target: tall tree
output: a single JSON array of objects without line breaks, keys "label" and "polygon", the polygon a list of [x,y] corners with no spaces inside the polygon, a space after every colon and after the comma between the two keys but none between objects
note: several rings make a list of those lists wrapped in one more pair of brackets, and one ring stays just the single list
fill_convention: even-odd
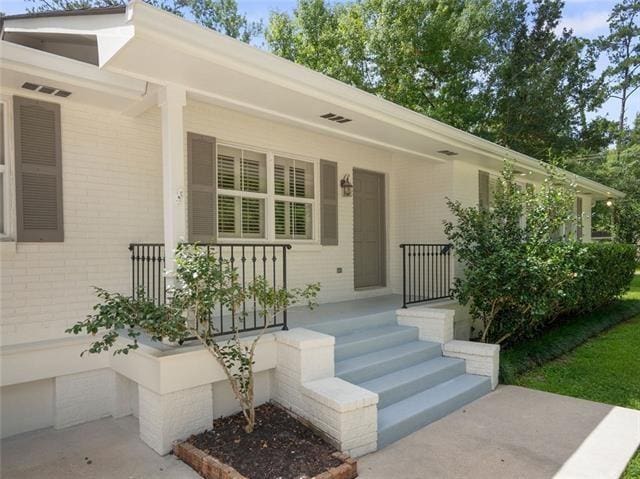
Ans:
[{"label": "tall tree", "polygon": [[575,148],[578,126],[587,120],[579,120],[582,113],[593,108],[598,103],[588,98],[592,88],[590,78],[595,65],[584,53],[587,44],[565,29],[561,34],[556,33],[562,14],[563,2],[554,0],[533,0],[529,5],[525,0],[506,1],[501,5],[509,22],[497,38],[495,43],[497,62],[494,70],[490,72],[491,100],[493,104],[489,130],[495,141],[521,152],[549,161],[558,155]]},{"label": "tall tree", "polygon": [[354,85],[412,109],[462,128],[474,129],[486,114],[479,99],[483,64],[490,51],[488,37],[496,16],[492,0],[363,0],[339,4],[331,4],[323,0],[299,0],[296,9],[291,13],[272,13],[266,35],[267,43],[274,53]]},{"label": "tall tree", "polygon": [[620,100],[620,110],[618,120],[618,130],[621,135],[624,131],[629,98],[640,88],[640,0],[623,0],[614,7],[608,20],[609,26],[609,35],[600,39],[601,49],[607,54],[610,64],[605,70],[603,75],[610,87],[611,97]]},{"label": "tall tree", "polygon": [[248,20],[245,14],[240,14],[236,0],[187,0],[187,4],[196,22],[202,25],[248,43],[257,35],[261,32],[262,28],[261,22],[252,22]]}]

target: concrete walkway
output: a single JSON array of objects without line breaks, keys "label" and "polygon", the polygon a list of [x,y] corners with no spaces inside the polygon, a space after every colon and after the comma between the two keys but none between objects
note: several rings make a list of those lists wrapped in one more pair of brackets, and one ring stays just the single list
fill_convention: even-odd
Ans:
[{"label": "concrete walkway", "polygon": [[[617,478],[640,443],[640,412],[522,388],[505,386],[380,451],[358,459],[361,479],[515,478],[600,479]],[[163,457],[159,456],[138,439],[138,421],[131,416],[119,419],[104,419],[57,431],[48,429],[23,434],[1,441],[0,478],[9,479],[41,477],[51,479],[123,478],[128,479],[157,478],[198,479],[198,475],[171,455]]]},{"label": "concrete walkway", "polygon": [[118,419],[107,418],[60,430],[54,430],[50,428],[18,435],[0,442],[0,478],[5,479],[41,478],[54,479],[151,479],[155,478],[188,479],[202,479],[193,470],[172,455],[161,457],[140,440],[138,434],[138,421],[132,415]]},{"label": "concrete walkway", "polygon": [[381,479],[398,478],[409,479],[462,478],[591,479],[617,479],[640,443],[640,411],[633,410],[512,386],[502,386],[495,391],[382,450],[359,459],[358,466],[361,479]]}]

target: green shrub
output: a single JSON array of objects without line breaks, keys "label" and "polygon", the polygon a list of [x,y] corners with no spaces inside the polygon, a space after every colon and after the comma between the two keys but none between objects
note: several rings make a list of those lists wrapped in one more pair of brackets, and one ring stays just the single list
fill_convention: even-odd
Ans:
[{"label": "green shrub", "polygon": [[615,243],[590,243],[583,246],[585,250],[582,259],[581,276],[576,278],[574,291],[570,292],[578,302],[574,309],[578,312],[586,312],[591,311],[608,303],[619,297],[627,291],[634,276],[636,264],[636,249],[634,245]]},{"label": "green shrub", "polygon": [[548,167],[548,177],[538,189],[522,188],[516,183],[511,165],[507,162],[498,181],[491,208],[467,207],[458,202],[447,202],[457,221],[445,223],[445,231],[465,269],[464,275],[454,280],[453,293],[460,303],[469,307],[480,341],[504,344],[510,344],[535,336],[549,327],[556,319],[569,313],[590,311],[619,297],[628,287],[633,275],[635,250],[633,246],[607,243],[588,245],[571,238],[571,232],[561,236],[560,231],[571,231],[576,219],[573,210],[576,188],[555,170]]}]

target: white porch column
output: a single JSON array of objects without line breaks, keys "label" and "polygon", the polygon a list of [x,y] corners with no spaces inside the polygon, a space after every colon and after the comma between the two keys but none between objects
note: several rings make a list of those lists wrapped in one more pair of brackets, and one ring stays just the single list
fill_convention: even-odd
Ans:
[{"label": "white porch column", "polygon": [[178,243],[187,239],[186,229],[185,174],[185,160],[183,108],[186,104],[186,92],[183,87],[171,84],[166,86],[159,92],[158,103],[161,109],[162,139],[163,181],[164,238],[166,261],[166,268],[170,271],[175,271],[174,257],[173,253]]}]

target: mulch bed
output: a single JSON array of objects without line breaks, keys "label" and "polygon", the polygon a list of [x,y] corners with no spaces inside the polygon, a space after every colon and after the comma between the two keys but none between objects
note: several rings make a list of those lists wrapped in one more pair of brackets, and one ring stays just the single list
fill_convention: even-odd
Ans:
[{"label": "mulch bed", "polygon": [[[245,419],[241,413],[214,421],[212,430],[190,437],[186,442],[223,464],[230,466],[242,475],[252,479],[298,479],[318,476],[325,477],[357,477],[355,461],[341,454],[308,427],[278,406],[268,403],[256,408],[256,426],[253,432],[248,434],[244,431]],[[353,468],[353,474],[344,474],[347,464]]]}]

